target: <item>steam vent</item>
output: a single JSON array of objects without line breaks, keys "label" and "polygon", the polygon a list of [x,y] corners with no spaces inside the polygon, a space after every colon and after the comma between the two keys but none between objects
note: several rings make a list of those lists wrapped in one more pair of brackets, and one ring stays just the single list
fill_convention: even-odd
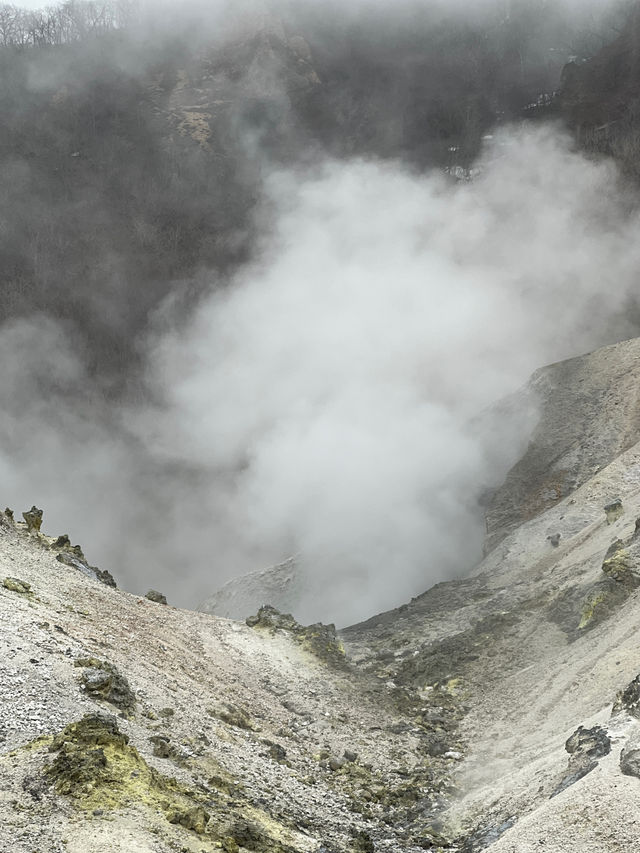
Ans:
[{"label": "steam vent", "polygon": [[44,6],[0,5],[0,488],[0,680],[0,853],[637,853],[640,845],[640,0],[294,0],[247,0],[150,4],[134,0],[76,0]]}]

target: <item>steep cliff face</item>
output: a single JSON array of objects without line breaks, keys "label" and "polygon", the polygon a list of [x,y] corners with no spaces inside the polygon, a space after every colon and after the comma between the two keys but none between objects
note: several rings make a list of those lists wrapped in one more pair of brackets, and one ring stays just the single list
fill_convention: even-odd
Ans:
[{"label": "steep cliff face", "polygon": [[513,401],[513,405],[537,407],[539,418],[526,452],[508,474],[505,482],[493,495],[486,510],[487,533],[485,550],[490,550],[513,529],[561,501],[640,439],[640,340],[634,339],[586,355],[543,368],[536,372],[528,385]]},{"label": "steep cliff face", "polygon": [[563,70],[556,108],[576,133],[579,143],[588,150],[615,157],[625,173],[637,180],[640,176],[640,113],[639,109],[640,87],[640,7],[635,5],[620,36],[587,61],[569,63]]},{"label": "steep cliff face", "polygon": [[633,111],[640,92],[640,7],[636,7],[630,15],[627,25],[621,34],[592,58],[586,61],[569,63],[563,70],[560,95],[561,103],[572,124],[582,128],[595,128],[622,120]]}]

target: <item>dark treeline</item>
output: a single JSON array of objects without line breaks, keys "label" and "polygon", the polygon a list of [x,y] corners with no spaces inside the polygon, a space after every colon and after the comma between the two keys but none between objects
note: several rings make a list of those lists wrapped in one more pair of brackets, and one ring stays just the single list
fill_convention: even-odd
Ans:
[{"label": "dark treeline", "polygon": [[15,5],[5,4],[0,5],[0,45],[18,47],[33,46],[60,45],[103,34],[130,25],[133,19],[134,8],[133,3],[128,0],[102,0],[98,3],[93,0],[69,0],[63,3],[33,10],[25,9]]}]

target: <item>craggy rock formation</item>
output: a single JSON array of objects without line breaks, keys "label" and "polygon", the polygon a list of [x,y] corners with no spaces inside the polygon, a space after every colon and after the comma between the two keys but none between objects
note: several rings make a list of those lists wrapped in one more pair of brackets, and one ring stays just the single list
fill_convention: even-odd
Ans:
[{"label": "craggy rock formation", "polygon": [[73,662],[75,666],[83,668],[81,679],[82,686],[91,697],[101,699],[113,705],[124,713],[132,712],[135,708],[136,701],[135,696],[126,678],[120,674],[116,667],[108,662],[98,660],[94,658],[80,658]]},{"label": "craggy rock formation", "polygon": [[260,608],[257,614],[246,619],[246,624],[250,627],[257,629],[267,629],[273,632],[280,630],[288,632],[306,649],[321,659],[335,666],[343,666],[345,662],[345,656],[344,647],[336,635],[335,625],[318,623],[305,627],[298,623],[291,614],[282,614],[274,607],[267,605]]},{"label": "craggy rock formation", "polygon": [[22,513],[29,532],[35,532],[39,534],[43,517],[43,511],[34,505],[30,510]]},{"label": "craggy rock formation", "polygon": [[[640,339],[633,339],[586,355],[543,368],[536,372],[520,397],[520,405],[537,405],[540,417],[525,454],[509,473],[504,484],[493,494],[486,511],[487,525],[486,549],[490,550],[518,525],[560,502],[640,438],[640,395],[637,390],[640,379]],[[618,495],[607,495],[603,504],[610,504]]]},{"label": "craggy rock formation", "polygon": [[599,759],[610,753],[611,749],[611,740],[603,728],[596,726],[591,729],[586,729],[580,726],[566,742],[565,747],[570,756],[568,769],[567,773],[554,791],[552,796],[556,796],[570,786],[574,784],[597,767]]},{"label": "craggy rock formation", "polygon": [[76,569],[90,578],[104,584],[115,588],[117,584],[111,573],[107,570],[102,570],[89,564],[80,546],[72,544],[67,534],[63,534],[57,537],[50,537],[40,532],[43,518],[43,511],[34,506],[29,511],[23,512],[24,524],[20,522],[15,523],[13,511],[8,508],[0,515],[0,525],[7,527],[13,527],[22,533],[26,532],[34,536],[42,546],[57,552],[56,560]]}]

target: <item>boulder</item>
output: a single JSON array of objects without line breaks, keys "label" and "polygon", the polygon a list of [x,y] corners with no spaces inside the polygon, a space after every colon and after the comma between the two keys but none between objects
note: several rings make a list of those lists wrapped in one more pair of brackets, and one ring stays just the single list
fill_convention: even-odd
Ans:
[{"label": "boulder", "polygon": [[570,787],[597,767],[599,759],[611,752],[611,742],[607,733],[601,726],[595,726],[589,729],[580,726],[569,738],[565,744],[565,749],[570,755],[567,771],[556,786],[551,795],[553,797]]},{"label": "boulder", "polygon": [[640,747],[636,745],[637,746],[629,746],[622,750],[620,758],[620,767],[623,774],[640,778]]},{"label": "boulder", "polygon": [[146,593],[145,598],[153,602],[163,605],[167,605],[167,600],[165,596],[161,593],[155,590],[151,589]]},{"label": "boulder", "polygon": [[26,523],[29,532],[40,532],[43,516],[43,511],[34,505],[31,509],[22,513],[24,519]]}]

